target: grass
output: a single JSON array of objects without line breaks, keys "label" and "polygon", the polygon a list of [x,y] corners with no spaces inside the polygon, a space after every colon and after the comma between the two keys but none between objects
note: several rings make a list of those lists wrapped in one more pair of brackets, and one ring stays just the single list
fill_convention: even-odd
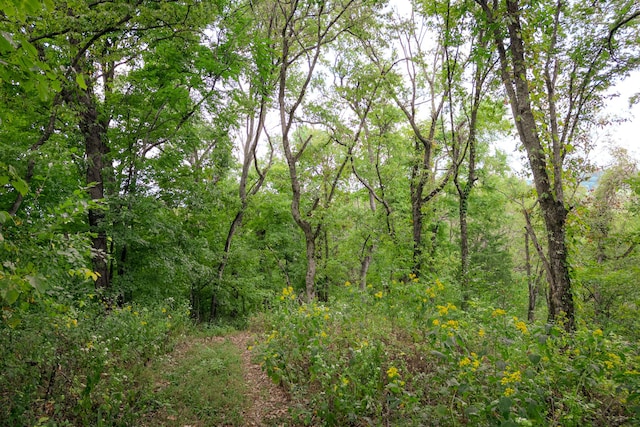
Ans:
[{"label": "grass", "polygon": [[246,405],[246,386],[243,379],[241,357],[236,347],[231,343],[218,338],[199,338],[187,337],[185,341],[179,344],[174,352],[158,360],[149,367],[147,374],[154,385],[152,411],[144,418],[144,425],[155,426],[209,426],[214,425],[243,426],[242,412]]}]

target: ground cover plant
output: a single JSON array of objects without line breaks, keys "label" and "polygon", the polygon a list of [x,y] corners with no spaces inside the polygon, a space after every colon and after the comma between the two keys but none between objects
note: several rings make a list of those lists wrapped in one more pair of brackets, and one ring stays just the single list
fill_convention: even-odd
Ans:
[{"label": "ground cover plant", "polygon": [[19,324],[12,328],[3,328],[0,334],[0,357],[2,373],[0,380],[0,424],[8,426],[25,425],[63,426],[68,425],[133,425],[149,404],[148,395],[151,386],[145,380],[144,372],[149,362],[171,350],[177,336],[190,326],[187,306],[169,300],[157,305],[126,304],[120,307],[104,303],[91,293],[86,300],[80,300],[75,303],[58,304],[46,299],[33,305],[47,304],[48,321],[43,321],[43,307],[33,307],[34,314],[23,313]]},{"label": "ground cover plant", "polygon": [[309,425],[456,425],[633,425],[640,421],[640,379],[638,346],[618,336],[582,326],[573,334],[567,334],[562,327],[539,322],[531,324],[516,316],[514,311],[472,301],[470,312],[464,313],[451,301],[456,294],[438,280],[413,280],[395,282],[361,291],[347,283],[328,304],[301,304],[292,298],[292,288],[283,289],[279,306],[268,317],[269,330],[257,350],[257,356],[272,379],[287,389],[295,399],[293,410],[301,424]]}]

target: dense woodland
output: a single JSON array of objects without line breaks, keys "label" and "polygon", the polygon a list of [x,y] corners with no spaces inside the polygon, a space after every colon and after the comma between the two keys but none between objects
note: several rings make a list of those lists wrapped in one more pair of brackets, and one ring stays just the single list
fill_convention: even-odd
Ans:
[{"label": "dense woodland", "polygon": [[[603,112],[618,83],[640,66],[640,5],[634,0],[579,1],[521,0],[330,0],[135,0],[0,0],[0,425],[136,425],[160,406],[144,370],[170,350],[177,337],[231,325],[256,331],[255,358],[292,399],[290,423],[297,425],[637,425],[640,421],[640,282],[640,178],[637,161],[622,148],[611,148],[611,161],[596,163],[592,153],[620,120]],[[508,140],[523,166],[515,172],[497,144]],[[636,102],[639,94],[617,94]],[[595,175],[595,186],[583,184]]]}]

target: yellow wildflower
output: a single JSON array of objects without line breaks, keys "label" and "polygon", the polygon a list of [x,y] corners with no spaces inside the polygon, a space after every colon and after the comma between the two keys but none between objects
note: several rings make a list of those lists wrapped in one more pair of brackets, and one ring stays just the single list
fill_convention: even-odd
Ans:
[{"label": "yellow wildflower", "polygon": [[525,322],[521,321],[516,321],[515,326],[522,334],[528,334],[528,330],[526,325]]},{"label": "yellow wildflower", "polygon": [[501,384],[505,385],[513,383],[516,383],[521,381],[521,372],[518,370],[511,372],[511,374],[508,370],[504,372],[504,376],[501,380]]},{"label": "yellow wildflower", "polygon": [[439,315],[443,316],[447,314],[448,314],[449,308],[446,306],[439,305],[435,308],[437,308]]},{"label": "yellow wildflower", "polygon": [[444,290],[444,285],[437,279],[436,278],[436,283],[437,289],[441,291]]},{"label": "yellow wildflower", "polygon": [[347,386],[349,383],[350,382],[348,378],[342,377],[341,380],[343,386]]},{"label": "yellow wildflower", "polygon": [[328,336],[325,331],[321,331],[320,335],[322,338],[326,338]]},{"label": "yellow wildflower", "polygon": [[514,394],[515,392],[515,390],[513,388],[509,387],[505,389],[504,394],[505,397],[508,397]]},{"label": "yellow wildflower", "polygon": [[351,284],[351,282],[349,281],[347,281],[344,283],[345,287],[349,287]]},{"label": "yellow wildflower", "polygon": [[506,311],[498,308],[498,309],[493,310],[492,315],[492,317],[496,317],[498,316],[505,315],[506,313]]},{"label": "yellow wildflower", "polygon": [[381,291],[378,292],[373,295],[377,298],[382,298],[383,296],[383,292]]},{"label": "yellow wildflower", "polygon": [[459,322],[456,320],[448,320],[447,322],[447,326],[448,326],[454,329],[454,330],[458,330],[459,326]]},{"label": "yellow wildflower", "polygon": [[439,326],[440,324],[440,320],[438,319],[434,319],[432,323],[434,327],[435,326]]},{"label": "yellow wildflower", "polygon": [[478,336],[482,338],[485,337],[486,333],[484,329],[480,329],[478,332]]},{"label": "yellow wildflower", "polygon": [[619,365],[621,364],[621,360],[619,356],[613,353],[607,353],[607,355],[609,359],[604,362],[608,370],[609,369],[613,369],[615,365]]},{"label": "yellow wildflower", "polygon": [[603,332],[602,330],[598,328],[599,329],[594,330],[592,333],[594,337],[601,337],[603,336]]},{"label": "yellow wildflower", "polygon": [[392,366],[386,372],[389,379],[393,379],[395,377],[399,375],[398,369],[397,368]]},{"label": "yellow wildflower", "polygon": [[471,364],[471,360],[467,357],[465,357],[459,361],[459,367],[463,367],[467,366]]}]

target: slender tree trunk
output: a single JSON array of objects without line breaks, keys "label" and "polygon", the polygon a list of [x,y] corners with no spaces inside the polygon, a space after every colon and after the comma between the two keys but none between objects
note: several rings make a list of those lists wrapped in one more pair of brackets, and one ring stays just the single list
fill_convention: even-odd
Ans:
[{"label": "slender tree trunk", "polygon": [[313,301],[315,298],[315,278],[317,267],[315,252],[316,248],[316,240],[313,232],[304,230],[306,245],[306,249],[307,269],[305,277],[305,288],[307,301]]},{"label": "slender tree trunk", "polygon": [[525,263],[529,297],[528,300],[528,321],[532,323],[535,319],[535,308],[536,304],[537,290],[536,281],[532,273],[532,269],[530,252],[529,233],[525,228]]},{"label": "slender tree trunk", "polygon": [[368,271],[370,267],[375,249],[375,243],[368,244],[365,240],[365,244],[363,248],[363,252],[364,256],[361,261],[361,266],[359,276],[359,283],[360,290],[365,290],[367,285],[367,277]]}]

